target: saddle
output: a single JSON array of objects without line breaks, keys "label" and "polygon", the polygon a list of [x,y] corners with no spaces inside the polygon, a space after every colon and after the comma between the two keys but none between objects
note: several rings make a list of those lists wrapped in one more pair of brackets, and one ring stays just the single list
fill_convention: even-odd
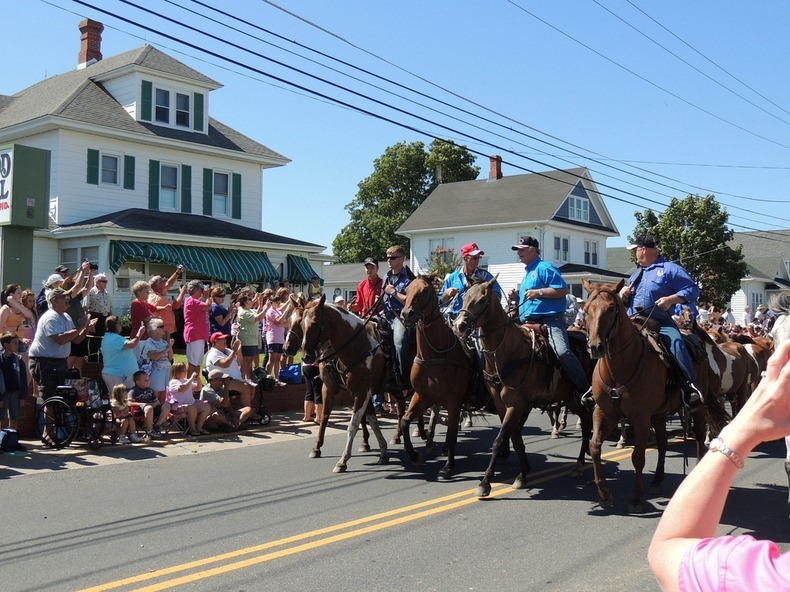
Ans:
[{"label": "saddle", "polygon": [[462,409],[469,412],[478,411],[486,406],[490,399],[490,394],[486,387],[484,376],[485,361],[472,342],[472,337],[471,335],[464,339],[458,339],[462,350],[469,361],[471,371],[469,381],[462,405]]}]

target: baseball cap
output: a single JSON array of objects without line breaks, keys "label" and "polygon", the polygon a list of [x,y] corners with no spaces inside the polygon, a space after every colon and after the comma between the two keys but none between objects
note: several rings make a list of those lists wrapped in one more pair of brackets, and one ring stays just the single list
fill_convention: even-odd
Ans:
[{"label": "baseball cap", "polygon": [[476,243],[471,243],[464,245],[461,249],[461,255],[462,257],[482,255],[486,253],[480,249]]},{"label": "baseball cap", "polygon": [[657,248],[657,244],[658,242],[652,234],[646,234],[636,238],[635,242],[627,247],[628,250],[633,250],[639,247],[653,248]]},{"label": "baseball cap", "polygon": [[58,265],[55,269],[54,271],[58,273],[67,273],[69,272],[69,268],[67,266],[63,265]]},{"label": "baseball cap", "polygon": [[519,240],[519,244],[511,247],[512,250],[518,250],[522,248],[532,247],[539,248],[539,244],[538,240],[530,236],[522,236]]},{"label": "baseball cap", "polygon": [[220,369],[214,369],[209,372],[208,377],[209,380],[218,379],[229,377],[229,375],[223,373]]},{"label": "baseball cap", "polygon": [[51,288],[55,284],[59,282],[64,282],[63,278],[58,274],[51,274],[44,283],[44,287]]},{"label": "baseball cap", "polygon": [[221,332],[216,332],[211,335],[209,339],[210,343],[214,343],[219,339],[227,339],[227,335]]},{"label": "baseball cap", "polygon": [[368,265],[369,264],[379,267],[379,263],[378,263],[377,259],[376,259],[372,257],[369,257],[364,260],[364,265]]}]

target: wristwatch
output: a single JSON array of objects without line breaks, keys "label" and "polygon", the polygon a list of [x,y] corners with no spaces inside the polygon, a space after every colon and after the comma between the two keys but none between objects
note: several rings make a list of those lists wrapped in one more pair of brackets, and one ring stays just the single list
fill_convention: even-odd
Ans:
[{"label": "wristwatch", "polygon": [[542,297],[544,296],[544,291],[541,287],[538,291],[539,296]]},{"label": "wristwatch", "polygon": [[740,469],[744,467],[744,463],[739,454],[732,450],[719,438],[715,438],[710,441],[709,448],[711,452],[720,452],[734,463],[737,468]]}]

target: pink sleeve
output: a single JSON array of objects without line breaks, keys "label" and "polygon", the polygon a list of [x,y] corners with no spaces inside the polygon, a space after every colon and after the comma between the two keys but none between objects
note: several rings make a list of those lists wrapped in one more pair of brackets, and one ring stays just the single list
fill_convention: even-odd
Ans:
[{"label": "pink sleeve", "polygon": [[686,553],[681,562],[679,572],[679,588],[680,592],[693,591],[724,590],[730,592],[755,592],[765,590],[790,590],[790,553],[782,554],[774,542],[762,540],[757,540],[747,534],[736,537],[725,536],[704,539]]}]

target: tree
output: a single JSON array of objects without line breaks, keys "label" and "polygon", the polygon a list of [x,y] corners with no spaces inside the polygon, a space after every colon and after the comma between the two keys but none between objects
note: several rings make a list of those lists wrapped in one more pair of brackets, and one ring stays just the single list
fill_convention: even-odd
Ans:
[{"label": "tree", "polygon": [[461,266],[461,259],[453,248],[445,249],[437,247],[426,260],[426,268],[428,274],[436,272],[438,278],[443,280],[448,274],[453,272]]},{"label": "tree", "polygon": [[438,185],[437,170],[441,171],[442,183],[476,179],[480,169],[474,165],[474,157],[465,147],[457,145],[450,141],[434,140],[427,151],[423,142],[401,142],[387,148],[382,156],[375,160],[373,173],[358,184],[356,198],[344,207],[351,214],[351,220],[333,240],[333,251],[339,263],[359,262],[370,256],[383,260],[387,248],[399,243],[408,249],[408,239],[395,232]]},{"label": "tree", "polygon": [[662,254],[665,259],[679,262],[700,286],[700,302],[719,307],[725,307],[732,295],[740,288],[740,280],[746,275],[747,269],[740,246],[734,249],[726,245],[732,238],[734,232],[727,227],[728,213],[722,209],[713,195],[702,196],[689,194],[682,200],[674,198],[663,212],[657,215],[649,209],[643,213],[635,212],[637,222],[632,239],[646,233],[651,233],[659,240]]}]

